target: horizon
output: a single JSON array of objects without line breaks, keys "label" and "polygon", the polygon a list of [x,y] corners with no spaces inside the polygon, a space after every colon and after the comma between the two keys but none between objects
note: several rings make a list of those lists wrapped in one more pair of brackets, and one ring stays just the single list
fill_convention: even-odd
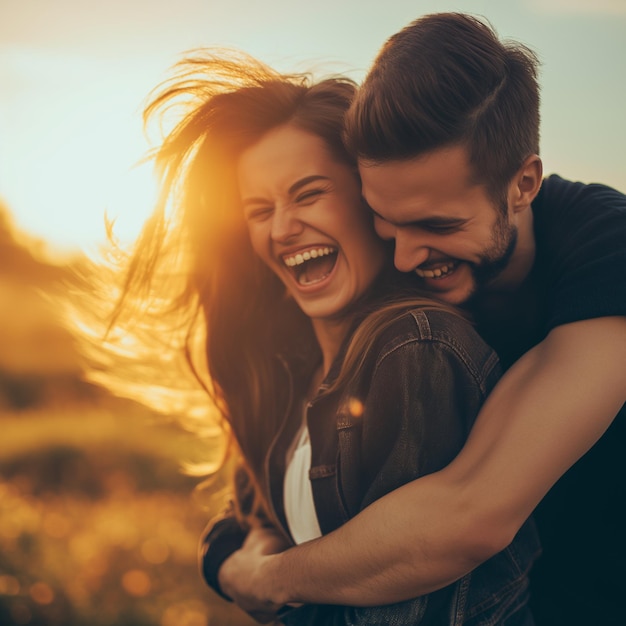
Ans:
[{"label": "horizon", "polygon": [[502,38],[513,38],[531,47],[541,59],[542,115],[542,155],[545,171],[585,182],[603,182],[626,192],[626,160],[623,155],[626,133],[622,110],[626,95],[626,84],[614,72],[626,59],[626,4],[617,0],[517,0],[504,7],[494,0],[450,2],[391,0],[382,12],[373,0],[339,4],[321,0],[312,7],[274,0],[270,10],[249,0],[234,0],[226,8],[208,0],[181,0],[174,6],[140,0],[86,6],[77,0],[60,0],[48,5],[37,0],[4,0],[0,6],[0,78],[6,87],[0,97],[0,197],[8,207],[19,230],[46,241],[52,249],[89,252],[105,241],[104,214],[116,220],[116,232],[123,242],[133,240],[154,201],[155,185],[149,166],[133,167],[150,147],[143,133],[140,111],[148,93],[168,76],[169,67],[188,49],[216,45],[241,49],[282,71],[316,70],[316,74],[345,73],[360,82],[384,40],[421,14],[443,10],[458,10],[487,17]]}]

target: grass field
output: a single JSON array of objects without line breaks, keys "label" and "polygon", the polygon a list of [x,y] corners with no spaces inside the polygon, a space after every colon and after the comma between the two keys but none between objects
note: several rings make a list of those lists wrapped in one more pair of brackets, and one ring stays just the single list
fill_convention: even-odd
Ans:
[{"label": "grass field", "polygon": [[204,507],[206,498],[193,492],[199,480],[180,473],[179,462],[197,453],[194,437],[175,427],[152,420],[147,412],[135,411],[131,403],[125,411],[97,408],[82,402],[80,406],[0,413],[0,624],[67,626],[241,626],[254,623],[231,605],[223,601],[203,584],[197,570],[197,546],[200,535],[211,513]]},{"label": "grass field", "polygon": [[195,488],[201,480],[182,474],[181,463],[210,461],[214,451],[202,446],[199,439],[134,402],[114,397],[111,393],[86,382],[85,371],[76,349],[75,328],[64,323],[62,302],[81,299],[69,285],[81,284],[87,292],[90,284],[84,277],[91,266],[84,258],[52,260],[44,243],[14,229],[9,209],[0,203],[0,626],[242,626],[256,623],[212,592],[201,580],[197,564],[197,546],[206,523],[218,510],[217,504]]}]

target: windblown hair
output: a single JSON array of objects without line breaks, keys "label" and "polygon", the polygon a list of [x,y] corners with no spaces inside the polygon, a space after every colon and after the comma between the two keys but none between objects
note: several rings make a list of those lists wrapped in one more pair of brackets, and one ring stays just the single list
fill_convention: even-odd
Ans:
[{"label": "windblown hair", "polygon": [[[308,74],[283,75],[241,52],[202,50],[179,64],[173,77],[158,88],[144,111],[144,119],[167,121],[173,113],[177,121],[153,156],[160,179],[160,199],[128,259],[122,293],[111,319],[111,328],[127,325],[166,336],[168,322],[173,336],[181,337],[189,367],[206,389],[234,437],[234,450],[243,456],[253,479],[262,473],[265,454],[286,405],[286,375],[300,381],[300,373],[321,358],[310,321],[286,294],[283,284],[253,253],[239,200],[235,166],[240,154],[277,126],[289,124],[323,138],[333,158],[357,167],[345,149],[342,140],[343,119],[356,91],[354,83],[346,78],[331,78],[314,83]],[[204,339],[200,352],[196,343],[199,336]]]},{"label": "windblown hair", "polygon": [[[172,77],[154,90],[143,114],[146,125],[159,121],[166,135],[152,156],[159,179],[159,199],[134,246],[128,253],[114,244],[108,251],[109,265],[98,274],[104,299],[117,284],[116,306],[108,317],[108,332],[104,343],[93,331],[84,343],[106,345],[93,361],[100,370],[92,377],[122,394],[151,401],[173,391],[195,389],[176,405],[183,419],[198,410],[198,388],[209,394],[210,415],[219,414],[218,424],[230,441],[227,451],[243,458],[252,482],[262,474],[264,457],[287,404],[291,378],[297,385],[322,357],[310,321],[287,294],[283,284],[252,251],[237,188],[236,167],[240,154],[277,126],[288,124],[322,138],[332,158],[356,168],[356,163],[344,148],[342,135],[344,117],[357,89],[350,79],[338,77],[315,82],[309,74],[281,74],[243,53],[229,50],[198,50],[177,65]],[[185,420],[199,431],[216,430],[199,421]],[[122,379],[132,379],[138,388],[128,394]],[[105,301],[100,293],[93,297],[95,314]],[[94,314],[85,315],[83,310],[81,324],[97,321]],[[92,275],[83,282],[95,291]]]},{"label": "windblown hair", "polygon": [[539,152],[539,90],[537,82],[537,56],[526,47],[516,42],[501,42],[496,34],[487,24],[475,17],[458,13],[439,13],[425,16],[414,21],[387,41],[376,58],[347,116],[346,123],[347,144],[358,157],[376,163],[415,157],[439,148],[461,145],[466,147],[475,183],[484,184],[493,199],[500,201],[509,182],[527,157]]},{"label": "windblown hair", "polygon": [[[125,325],[165,337],[178,337],[190,369],[203,386],[220,413],[226,430],[232,435],[232,451],[244,458],[249,490],[244,514],[256,513],[263,504],[257,485],[264,471],[264,458],[289,403],[288,393],[304,394],[312,371],[322,357],[309,319],[301,312],[280,281],[253,252],[241,206],[236,177],[236,164],[241,153],[274,128],[287,123],[323,139],[334,159],[353,166],[357,177],[356,163],[346,150],[342,140],[344,119],[357,87],[347,78],[331,78],[314,83],[309,75],[282,75],[242,53],[200,52],[180,64],[174,78],[160,86],[145,110],[146,123],[158,115],[160,120],[177,111],[177,122],[153,156],[160,178],[160,198],[129,258],[125,260],[126,274],[120,298],[111,319],[111,329]],[[360,355],[372,341],[377,327],[373,317],[365,335],[361,333],[350,354]],[[431,300],[413,299],[405,305],[432,304]],[[338,382],[349,380],[354,372],[342,371]],[[360,365],[357,357],[347,360],[352,371]],[[389,324],[389,312],[379,318],[381,326]]]}]

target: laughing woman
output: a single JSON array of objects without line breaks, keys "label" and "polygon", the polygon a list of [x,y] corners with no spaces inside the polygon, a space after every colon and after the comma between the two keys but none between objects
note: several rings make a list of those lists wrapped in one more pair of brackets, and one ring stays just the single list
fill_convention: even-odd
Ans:
[{"label": "laughing woman", "polygon": [[[422,475],[443,469],[461,449],[480,407],[499,376],[498,359],[457,311],[419,296],[408,278],[394,272],[390,250],[375,236],[370,213],[362,200],[357,168],[342,144],[342,122],[356,89],[350,80],[335,78],[313,84],[307,76],[284,76],[243,55],[204,54],[183,63],[173,81],[165,84],[146,111],[149,117],[182,101],[185,113],[155,155],[162,182],[160,204],[135,247],[117,316],[153,295],[148,311],[186,314],[189,343],[193,342],[197,319],[206,333],[203,355],[193,366],[208,375],[213,404],[219,409],[241,460],[232,509],[210,526],[202,543],[202,571],[208,583],[220,593],[220,566],[257,528],[271,526],[286,545],[305,541],[332,531],[387,492]],[[527,522],[511,546],[457,582],[427,596],[385,607],[287,606],[279,615],[284,624],[533,624],[527,605],[527,573],[538,551],[532,524]],[[156,277],[164,273],[185,277],[185,287],[175,296],[155,289]]]}]

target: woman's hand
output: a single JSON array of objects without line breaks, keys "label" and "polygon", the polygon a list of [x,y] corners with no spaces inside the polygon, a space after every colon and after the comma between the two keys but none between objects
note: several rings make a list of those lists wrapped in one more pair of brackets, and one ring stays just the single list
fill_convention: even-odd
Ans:
[{"label": "woman's hand", "polygon": [[262,624],[275,621],[277,611],[282,607],[262,596],[262,587],[259,575],[260,565],[271,555],[281,552],[291,546],[283,534],[269,527],[257,526],[250,531],[241,549],[233,553],[221,566],[218,573],[219,584],[222,591],[231,598],[241,608]]}]

